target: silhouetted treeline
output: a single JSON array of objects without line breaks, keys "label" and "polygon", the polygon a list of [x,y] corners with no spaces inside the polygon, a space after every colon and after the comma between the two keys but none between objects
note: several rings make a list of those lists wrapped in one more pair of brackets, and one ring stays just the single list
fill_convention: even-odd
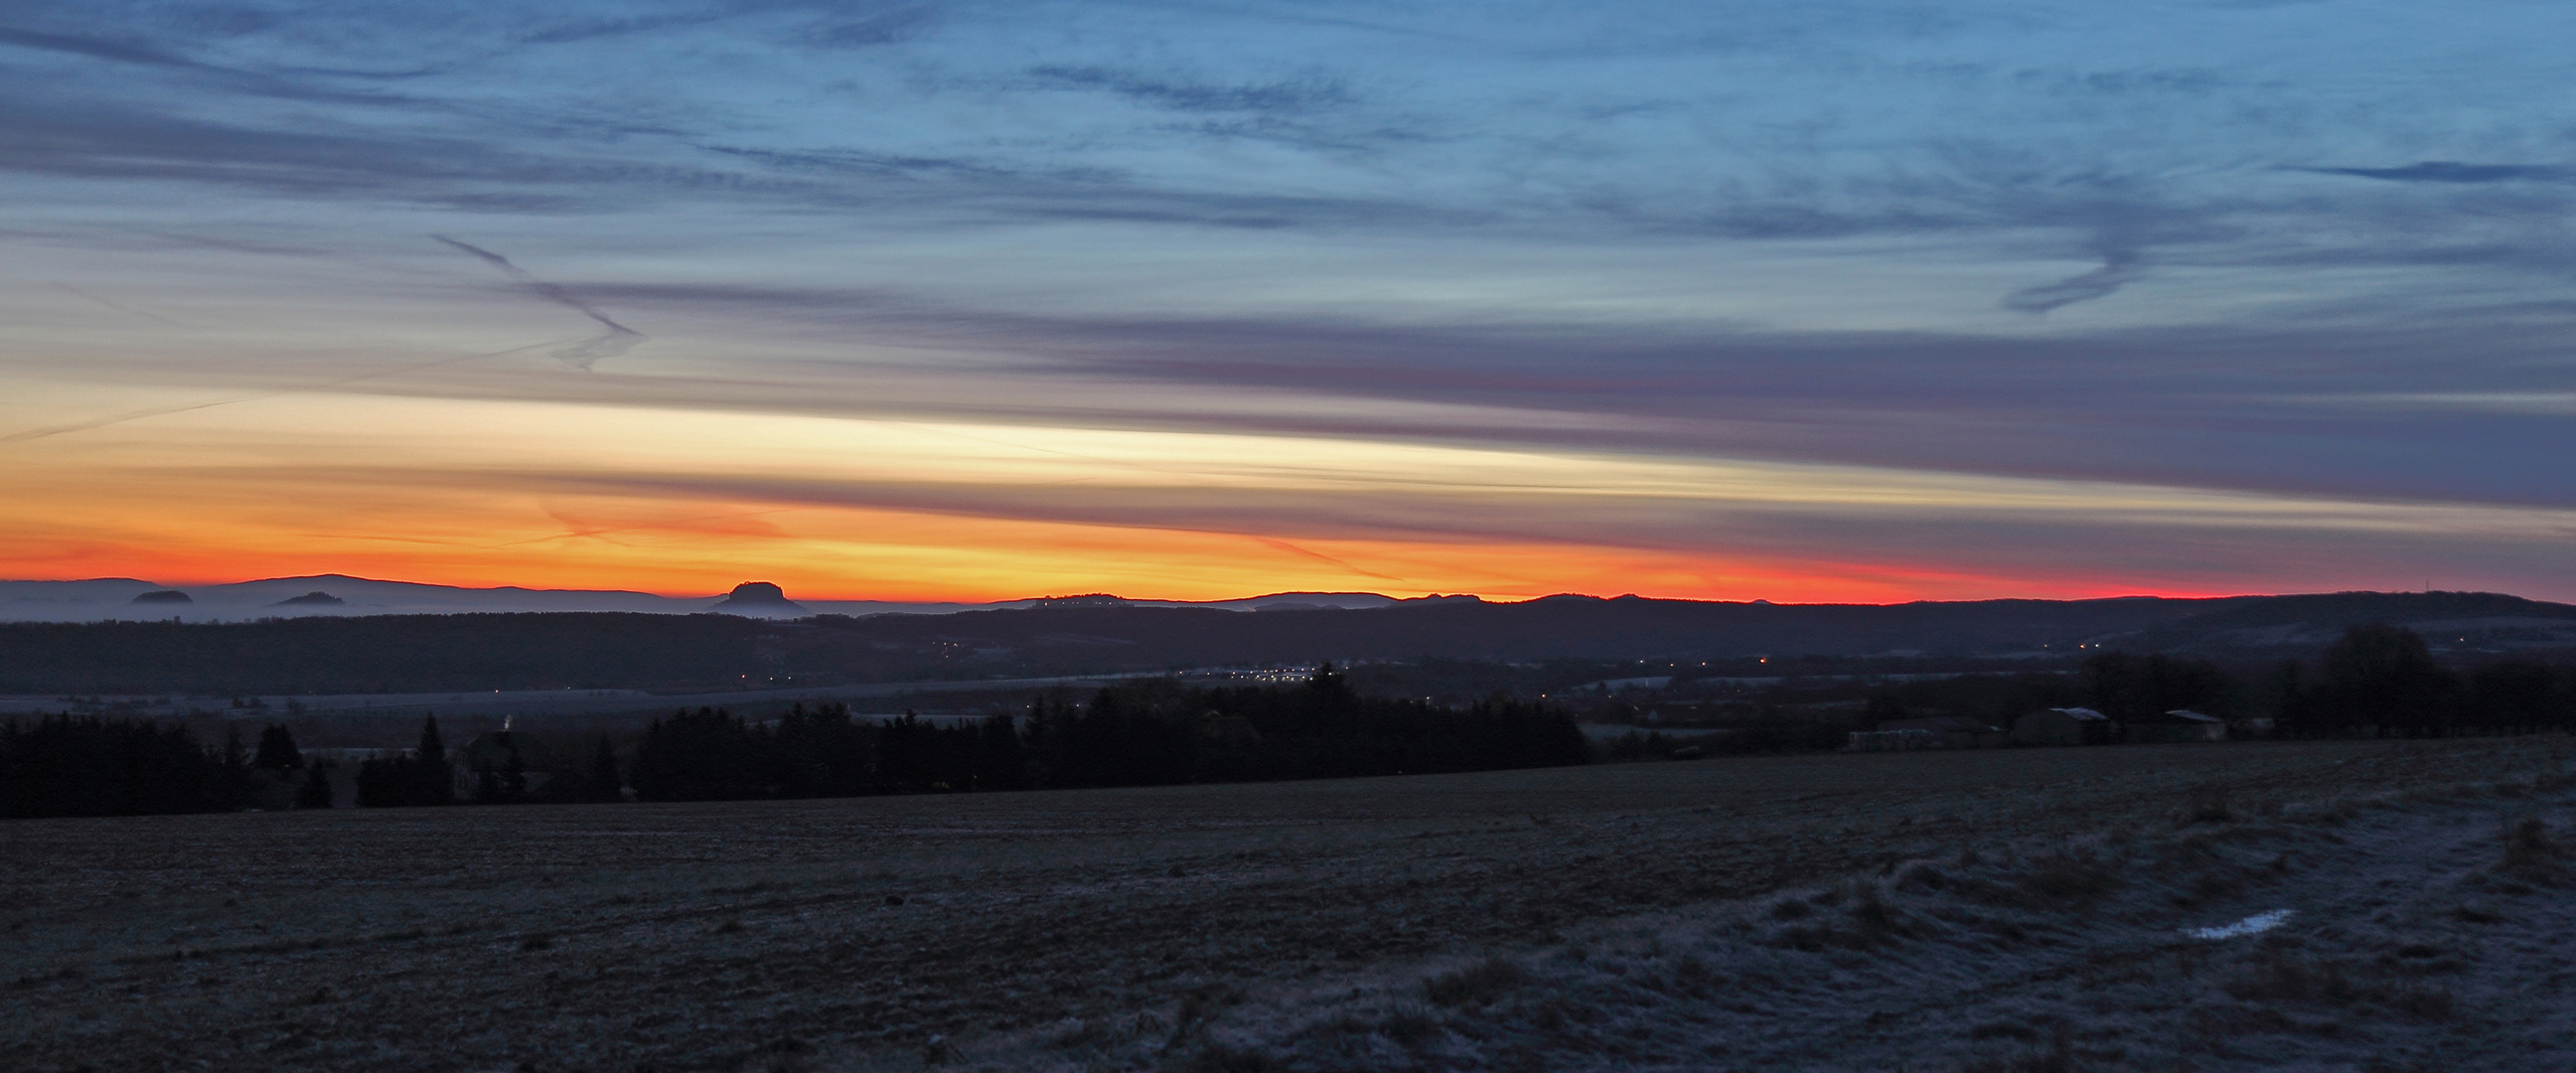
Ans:
[{"label": "silhouetted treeline", "polygon": [[222,750],[209,750],[186,728],[147,721],[56,715],[23,725],[14,719],[0,725],[0,816],[15,818],[132,815],[229,811],[241,809],[250,798],[253,765],[236,737]]},{"label": "silhouetted treeline", "polygon": [[2384,625],[2352,626],[2326,653],[2313,675],[2295,661],[2278,666],[2266,686],[2277,701],[2279,727],[2288,734],[2312,737],[2361,735],[2415,737],[2576,731],[2576,669],[2521,661],[2493,663],[2462,674],[2436,663],[2422,638],[2410,630]]},{"label": "silhouetted treeline", "polygon": [[419,743],[412,753],[378,757],[362,761],[356,775],[357,803],[358,807],[387,807],[441,805],[453,803],[453,776],[442,736],[434,716],[425,719]]},{"label": "silhouetted treeline", "polygon": [[207,748],[188,727],[149,720],[63,714],[0,724],[0,818],[140,815],[331,807],[333,763],[327,759],[308,762],[287,727],[273,724],[262,731],[255,754],[233,730],[219,747]]},{"label": "silhouetted treeline", "polygon": [[843,706],[799,707],[773,725],[756,725],[714,709],[678,713],[649,727],[638,744],[631,782],[645,800],[694,800],[1229,782],[1495,769],[1580,764],[1589,759],[1585,741],[1568,716],[1550,707],[1499,700],[1451,710],[1416,701],[1363,698],[1328,666],[1302,687],[1202,689],[1162,680],[1103,688],[1085,704],[1042,699],[1025,719],[997,715],[978,722],[937,725],[911,716],[869,723],[852,720]]},{"label": "silhouetted treeline", "polygon": [[2082,705],[2124,722],[2183,708],[2239,723],[2270,718],[2275,733],[2295,737],[2422,737],[2576,731],[2576,668],[2526,661],[2499,662],[2460,672],[2440,665],[2419,635],[2400,627],[2373,624],[2348,627],[2314,667],[2288,660],[2261,674],[2236,673],[2208,660],[2112,652],[2090,656],[2075,675],[1969,676],[1879,689],[1869,700],[1868,723],[1928,714],[1968,716],[2007,729],[2018,715],[2041,708]]},{"label": "silhouetted treeline", "polygon": [[1034,709],[1022,738],[1034,779],[1045,786],[1099,786],[1271,780],[1560,766],[1587,762],[1587,745],[1570,717],[1552,706],[1496,698],[1460,708],[1446,708],[1415,700],[1362,697],[1328,665],[1303,685],[1289,688],[1189,688],[1164,679],[1103,689],[1087,707],[1042,703]]},{"label": "silhouetted treeline", "polygon": [[0,623],[0,693],[326,694],[648,686],[668,683],[733,682],[765,668],[756,651],[763,622],[730,616],[622,613],[563,613],[322,617],[214,624],[164,622]]}]

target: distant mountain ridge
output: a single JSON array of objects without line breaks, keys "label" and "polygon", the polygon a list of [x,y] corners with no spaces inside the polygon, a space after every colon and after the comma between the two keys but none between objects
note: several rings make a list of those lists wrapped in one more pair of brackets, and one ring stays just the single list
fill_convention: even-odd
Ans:
[{"label": "distant mountain ridge", "polygon": [[2348,593],[2191,599],[2003,600],[1885,605],[1772,604],[1565,596],[1515,603],[1445,600],[1396,601],[1360,608],[1320,607],[1305,593],[1279,599],[1306,609],[1259,613],[1260,599],[1219,606],[1147,606],[1115,601],[1049,601],[941,615],[823,613],[796,618],[634,612],[308,616],[210,626],[131,618],[117,622],[0,624],[0,693],[352,693],[575,688],[695,689],[1167,671],[1207,666],[1312,666],[1315,662],[1447,658],[1524,662],[1556,658],[1750,662],[1755,655],[2035,659],[2057,667],[2097,646],[2199,654],[2240,661],[2312,656],[2349,624],[2382,620],[2420,629],[2437,650],[2468,659],[2497,654],[2576,659],[2576,607],[2490,593]]},{"label": "distant mountain ridge", "polygon": [[[811,614],[949,614],[968,610],[1017,608],[1081,600],[1097,606],[1210,607],[1238,610],[1322,608],[1359,609],[1411,602],[1374,593],[1291,592],[1211,602],[1134,600],[1103,594],[1075,597],[1044,597],[988,603],[819,600],[798,598],[781,592],[743,601],[741,590],[698,597],[672,597],[626,590],[531,589],[514,586],[474,588],[324,574],[198,586],[173,586],[129,577],[61,581],[0,581],[0,621],[92,621],[146,618],[191,621],[238,621],[281,616],[546,612],[739,613],[760,617]],[[339,603],[306,599],[316,593],[325,594]],[[1471,597],[1434,597],[1420,600],[1475,600]]]},{"label": "distant mountain ridge", "polygon": [[2385,593],[2348,592],[2273,596],[2232,604],[2130,634],[2103,638],[2141,649],[2190,652],[2323,647],[2354,622],[2381,622],[2413,628],[2437,649],[2482,646],[2505,649],[2576,644],[2576,606],[2532,600],[2504,594],[2464,592]]}]

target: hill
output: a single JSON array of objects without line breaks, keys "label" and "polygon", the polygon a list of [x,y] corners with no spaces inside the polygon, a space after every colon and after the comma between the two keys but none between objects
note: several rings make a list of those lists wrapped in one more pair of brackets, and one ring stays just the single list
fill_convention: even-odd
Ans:
[{"label": "hill", "polygon": [[1164,670],[1217,665],[1287,666],[1431,656],[1512,662],[1554,658],[1712,660],[1759,655],[2056,656],[2080,645],[2277,657],[2320,647],[2349,622],[2394,621],[2450,630],[2436,639],[2456,650],[2576,648],[2576,608],[2492,594],[2347,594],[2206,599],[2009,600],[1891,605],[1777,605],[1564,596],[1513,604],[1442,600],[1269,612],[1054,601],[1034,607],[927,615],[816,616],[784,622],[715,614],[553,613],[284,618],[242,623],[117,622],[0,624],[0,694],[309,694],[577,688],[712,689]]},{"label": "hill", "polygon": [[2215,654],[2265,652],[2282,653],[2323,647],[2353,623],[2380,622],[2403,626],[2422,634],[2437,651],[2504,652],[2520,650],[2576,648],[2576,607],[2493,593],[2451,592],[2401,593],[2349,592],[2280,596],[2229,603],[2110,640],[2132,649]]}]

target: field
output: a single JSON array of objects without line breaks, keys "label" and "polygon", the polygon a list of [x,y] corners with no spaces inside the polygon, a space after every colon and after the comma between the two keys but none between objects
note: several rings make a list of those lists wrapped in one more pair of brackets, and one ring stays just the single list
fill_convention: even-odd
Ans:
[{"label": "field", "polygon": [[[2548,818],[2565,813],[2569,743],[2545,738],[2414,743],[2353,742],[1784,757],[1285,784],[702,805],[539,806],[14,822],[0,828],[0,1066],[12,1069],[480,1069],[1199,1068],[1992,1068],[2227,1068],[2282,1059],[2276,1037],[2397,1056],[2466,1039],[2506,1050],[2480,1068],[2567,1068],[2576,1051],[2566,1029],[2507,1030],[2474,1000],[2485,989],[2569,1014],[2576,942],[2517,905],[2562,906]],[[2300,900],[2309,915],[2265,938],[2177,947],[2172,928],[2255,913]],[[2535,817],[2519,878],[2494,871],[2507,819]],[[2314,905],[2374,897],[2369,935],[2320,918]],[[2371,942],[2402,932],[2406,897],[2444,899],[2424,936]],[[2379,971],[2410,941],[2433,976]],[[2243,1023],[2191,1012],[2207,993]]]}]

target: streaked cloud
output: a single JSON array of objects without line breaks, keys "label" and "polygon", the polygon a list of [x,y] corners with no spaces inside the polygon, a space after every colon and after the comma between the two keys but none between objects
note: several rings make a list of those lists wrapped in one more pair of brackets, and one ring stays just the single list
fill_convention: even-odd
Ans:
[{"label": "streaked cloud", "polygon": [[2401,167],[2324,167],[2301,169],[2322,174],[2348,176],[2394,182],[2473,184],[2516,182],[2564,182],[2576,178],[2576,169],[2555,165],[2473,164],[2445,161],[2425,161]]},{"label": "streaked cloud", "polygon": [[[629,3],[305,6],[252,2],[64,6],[0,18],[0,319],[0,439],[16,504],[0,549],[35,572],[248,571],[310,553],[413,577],[705,588],[752,555],[795,558],[830,595],[1007,596],[1081,586],[1354,587],[1503,593],[1589,587],[1770,598],[2397,586],[2425,579],[2576,598],[2546,549],[2567,537],[2576,315],[2576,165],[2553,101],[2576,12],[2529,4],[2436,12],[2403,4],[1427,5]],[[938,531],[944,549],[867,533],[890,522]],[[1120,566],[1149,548],[1183,567]]]}]

